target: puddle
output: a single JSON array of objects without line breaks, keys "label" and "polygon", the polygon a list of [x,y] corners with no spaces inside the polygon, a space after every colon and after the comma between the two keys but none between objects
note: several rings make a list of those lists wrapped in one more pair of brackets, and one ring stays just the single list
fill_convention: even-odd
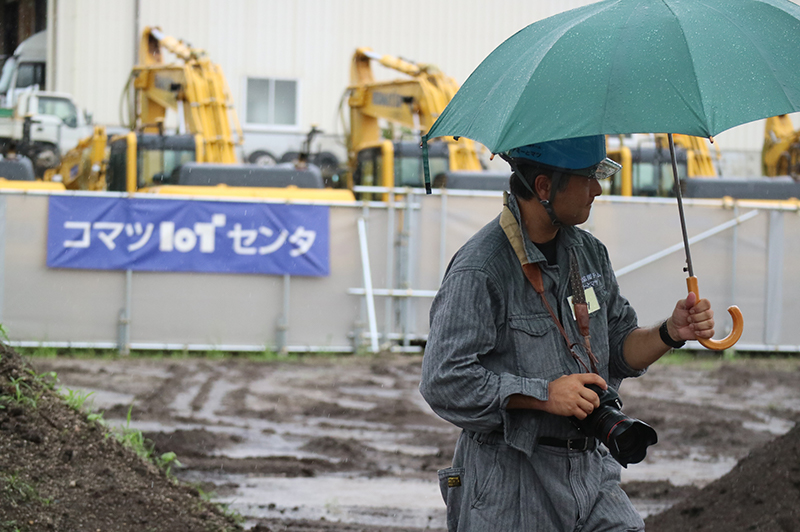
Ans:
[{"label": "puddle", "polygon": [[[446,528],[446,510],[436,481],[403,480],[382,478],[377,479],[334,475],[303,478],[248,477],[241,475],[216,475],[212,478],[193,475],[187,480],[198,481],[211,481],[217,484],[235,483],[239,485],[234,494],[214,499],[218,502],[229,505],[232,509],[251,519],[263,518],[267,519],[322,520],[351,524],[375,526],[419,528]],[[674,501],[634,500],[633,505],[643,518],[660,512],[670,507]]]},{"label": "puddle", "polygon": [[716,458],[698,453],[692,453],[675,457],[653,452],[651,456],[639,463],[630,465],[627,469],[623,468],[621,475],[622,482],[640,481],[649,482],[661,480],[668,481],[676,486],[684,486],[693,485],[701,488],[710,482],[728,473],[737,463],[736,459],[730,457],[722,458]]},{"label": "puddle", "polygon": [[340,387],[339,390],[342,393],[352,395],[356,395],[368,397],[379,397],[393,399],[400,399],[404,394],[403,390],[391,389],[376,387]]},{"label": "puddle", "polygon": [[675,503],[669,502],[646,500],[632,500],[633,505],[642,518],[645,519],[649,516],[657,514],[669,508]]},{"label": "puddle", "polygon": [[331,475],[306,478],[249,477],[241,475],[218,475],[202,477],[196,474],[189,475],[189,481],[210,480],[216,484],[235,483],[239,485],[234,494],[214,499],[250,518],[307,519],[376,526],[420,528],[446,528],[445,507],[436,482],[390,478],[367,478],[342,475]]},{"label": "puddle", "polygon": [[376,403],[372,402],[361,401],[349,399],[336,399],[336,404],[344,408],[351,408],[353,409],[367,411],[375,409],[378,405]]},{"label": "puddle", "polygon": [[778,418],[759,412],[753,412],[753,414],[760,418],[761,422],[744,421],[742,424],[743,427],[750,430],[764,432],[768,432],[777,436],[785,434],[793,428],[794,424],[792,421]]}]

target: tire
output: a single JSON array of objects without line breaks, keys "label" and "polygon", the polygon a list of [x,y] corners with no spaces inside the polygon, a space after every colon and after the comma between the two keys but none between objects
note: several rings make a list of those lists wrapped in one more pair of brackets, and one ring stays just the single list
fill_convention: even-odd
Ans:
[{"label": "tire", "polygon": [[313,163],[319,167],[323,176],[327,179],[338,173],[340,165],[338,158],[333,154],[329,152],[321,152],[313,157]]},{"label": "tire", "polygon": [[58,150],[55,146],[44,144],[42,145],[35,145],[29,150],[28,157],[33,162],[36,178],[42,178],[46,170],[56,168],[60,165],[61,159]]},{"label": "tire", "polygon": [[282,163],[293,163],[299,159],[299,152],[293,151],[288,151],[281,156],[279,162]]},{"label": "tire", "polygon": [[257,150],[248,155],[248,162],[259,166],[263,166],[267,167],[276,165],[278,161],[275,156],[271,153],[265,150]]}]

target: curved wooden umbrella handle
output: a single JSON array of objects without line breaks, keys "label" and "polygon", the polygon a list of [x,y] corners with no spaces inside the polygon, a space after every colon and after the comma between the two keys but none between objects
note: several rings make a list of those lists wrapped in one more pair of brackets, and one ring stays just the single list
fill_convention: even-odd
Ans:
[{"label": "curved wooden umbrella handle", "polygon": [[[725,338],[721,340],[698,338],[699,343],[705,347],[712,350],[724,350],[729,348],[735,344],[740,338],[743,331],[743,316],[738,306],[733,305],[727,309],[733,321],[733,327],[731,333]],[[687,278],[687,284],[689,292],[694,292],[698,299],[700,298],[699,294],[697,277],[691,276]]]}]

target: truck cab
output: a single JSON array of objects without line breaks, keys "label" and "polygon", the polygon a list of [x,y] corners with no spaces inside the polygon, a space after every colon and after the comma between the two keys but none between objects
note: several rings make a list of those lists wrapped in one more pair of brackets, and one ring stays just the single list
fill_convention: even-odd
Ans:
[{"label": "truck cab", "polygon": [[47,43],[46,32],[42,31],[35,34],[19,44],[13,55],[6,60],[0,74],[0,107],[12,108],[16,102],[16,96],[20,90],[34,86],[44,89],[46,80],[46,47]]},{"label": "truck cab", "polygon": [[11,109],[5,109],[0,115],[0,152],[4,153],[10,144],[16,144],[22,153],[32,160],[36,169],[37,176],[41,177],[46,169],[57,166],[61,156],[76,146],[81,139],[91,135],[92,130],[89,117],[80,111],[70,95],[65,93],[39,91],[31,86],[15,94],[15,106]]}]

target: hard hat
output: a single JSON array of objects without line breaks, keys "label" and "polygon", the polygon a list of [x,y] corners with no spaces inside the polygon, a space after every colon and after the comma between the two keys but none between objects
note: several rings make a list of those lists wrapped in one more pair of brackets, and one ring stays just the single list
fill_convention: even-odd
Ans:
[{"label": "hard hat", "polygon": [[619,164],[606,157],[605,136],[600,135],[556,140],[531,144],[511,149],[508,154],[512,159],[524,162],[529,162],[552,169],[567,171],[567,173],[602,179],[610,178],[622,168]]}]

